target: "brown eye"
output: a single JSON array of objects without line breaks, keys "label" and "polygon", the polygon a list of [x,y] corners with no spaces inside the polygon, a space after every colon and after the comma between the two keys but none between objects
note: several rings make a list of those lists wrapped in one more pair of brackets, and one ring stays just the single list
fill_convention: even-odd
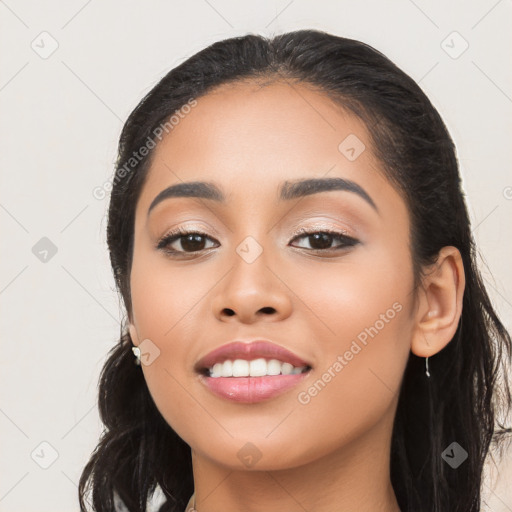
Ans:
[{"label": "brown eye", "polygon": [[205,239],[203,235],[197,234],[190,234],[185,236],[179,237],[178,240],[181,240],[181,246],[185,252],[192,252],[205,249]]},{"label": "brown eye", "polygon": [[[302,239],[306,239],[310,247],[302,247],[314,251],[321,251],[336,250],[356,245],[359,241],[342,233],[326,230],[328,231],[311,232],[303,231],[301,235],[292,240]],[[332,243],[337,240],[341,242],[332,247]]]},{"label": "brown eye", "polygon": [[202,251],[211,247],[206,247],[207,240],[213,240],[204,233],[198,232],[189,232],[179,229],[164,236],[158,243],[157,248],[169,253],[192,253]]}]

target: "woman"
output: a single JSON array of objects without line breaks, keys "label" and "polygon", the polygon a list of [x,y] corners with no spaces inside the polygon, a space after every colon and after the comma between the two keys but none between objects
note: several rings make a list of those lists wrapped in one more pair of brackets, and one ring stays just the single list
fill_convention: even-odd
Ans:
[{"label": "woman", "polygon": [[151,90],[130,115],[121,134],[117,170],[113,180],[107,232],[112,268],[128,314],[117,346],[112,350],[101,374],[99,408],[106,429],[80,480],[80,503],[83,511],[88,488],[96,511],[114,510],[114,494],[131,510],[143,511],[157,483],[167,498],[160,511],[357,511],[471,512],[479,510],[483,465],[492,441],[512,432],[497,421],[498,405],[510,412],[510,386],[499,378],[511,358],[511,339],[492,306],[475,263],[475,250],[453,143],[437,111],[415,82],[378,51],[363,43],[314,30],[301,30],[266,39],[252,34],[215,43],[173,69]]}]

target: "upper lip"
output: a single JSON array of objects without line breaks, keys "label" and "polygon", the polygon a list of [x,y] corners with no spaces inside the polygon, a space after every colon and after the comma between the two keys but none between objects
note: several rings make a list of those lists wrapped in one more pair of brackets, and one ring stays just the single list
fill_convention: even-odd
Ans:
[{"label": "upper lip", "polygon": [[251,360],[259,358],[272,359],[276,359],[280,361],[289,363],[296,367],[307,366],[311,366],[309,363],[290,351],[272,342],[265,340],[255,340],[249,343],[237,340],[223,345],[213,350],[200,359],[195,366],[196,371],[200,372],[211,367],[217,363],[221,363],[227,360],[243,359],[244,360]]}]

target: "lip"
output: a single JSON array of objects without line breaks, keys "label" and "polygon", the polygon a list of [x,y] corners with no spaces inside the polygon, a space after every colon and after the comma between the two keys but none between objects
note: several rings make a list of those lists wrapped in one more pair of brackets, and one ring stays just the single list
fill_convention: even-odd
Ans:
[{"label": "lip", "polygon": [[305,373],[258,377],[212,377],[200,375],[200,381],[213,393],[217,396],[234,402],[247,404],[259,402],[279,396],[291,388],[297,385],[310,374],[310,370]]},{"label": "lip", "polygon": [[292,352],[270,341],[259,339],[249,343],[237,340],[226,344],[218,348],[213,350],[200,359],[195,366],[195,370],[199,373],[203,374],[205,369],[209,369],[216,363],[222,363],[228,359],[233,360],[237,359],[250,360],[259,358],[272,359],[276,359],[280,361],[289,363],[296,367],[305,366],[311,367],[310,363],[302,359]]}]

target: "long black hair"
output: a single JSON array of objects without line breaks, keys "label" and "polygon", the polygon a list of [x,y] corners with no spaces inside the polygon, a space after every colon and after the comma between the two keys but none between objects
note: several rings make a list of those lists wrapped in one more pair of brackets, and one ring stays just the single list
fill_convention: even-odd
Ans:
[{"label": "long black hair", "polygon": [[[131,113],[122,130],[108,213],[107,239],[115,281],[128,315],[131,319],[130,273],[133,250],[135,207],[154,152],[150,150],[141,158],[138,149],[155,145],[159,128],[191,101],[224,84],[247,80],[271,83],[276,80],[312,86],[358,116],[368,127],[374,152],[383,164],[385,175],[407,203],[411,221],[411,250],[416,287],[425,266],[434,262],[441,248],[450,245],[460,249],[466,280],[461,317],[453,340],[429,360],[431,379],[425,378],[424,359],[410,353],[402,382],[392,436],[390,469],[392,484],[402,512],[477,512],[480,508],[484,463],[494,444],[500,446],[512,429],[504,427],[499,417],[507,418],[512,405],[511,392],[507,377],[512,351],[511,339],[493,307],[476,264],[476,249],[463,193],[454,144],[441,117],[416,82],[380,52],[365,43],[315,30],[300,30],[267,38],[252,34],[216,42],[192,56],[164,76]],[[130,511],[146,511],[146,503],[158,484],[167,498],[160,511],[182,512],[194,489],[190,447],[173,431],[156,408],[139,367],[134,364],[129,332],[124,321],[118,343],[113,347],[102,370],[99,385],[99,413],[105,429],[80,478],[79,492],[81,511],[85,511],[89,496],[96,512],[114,511],[114,494],[118,494]],[[455,441],[468,457],[456,470],[447,463],[443,453]]]}]

